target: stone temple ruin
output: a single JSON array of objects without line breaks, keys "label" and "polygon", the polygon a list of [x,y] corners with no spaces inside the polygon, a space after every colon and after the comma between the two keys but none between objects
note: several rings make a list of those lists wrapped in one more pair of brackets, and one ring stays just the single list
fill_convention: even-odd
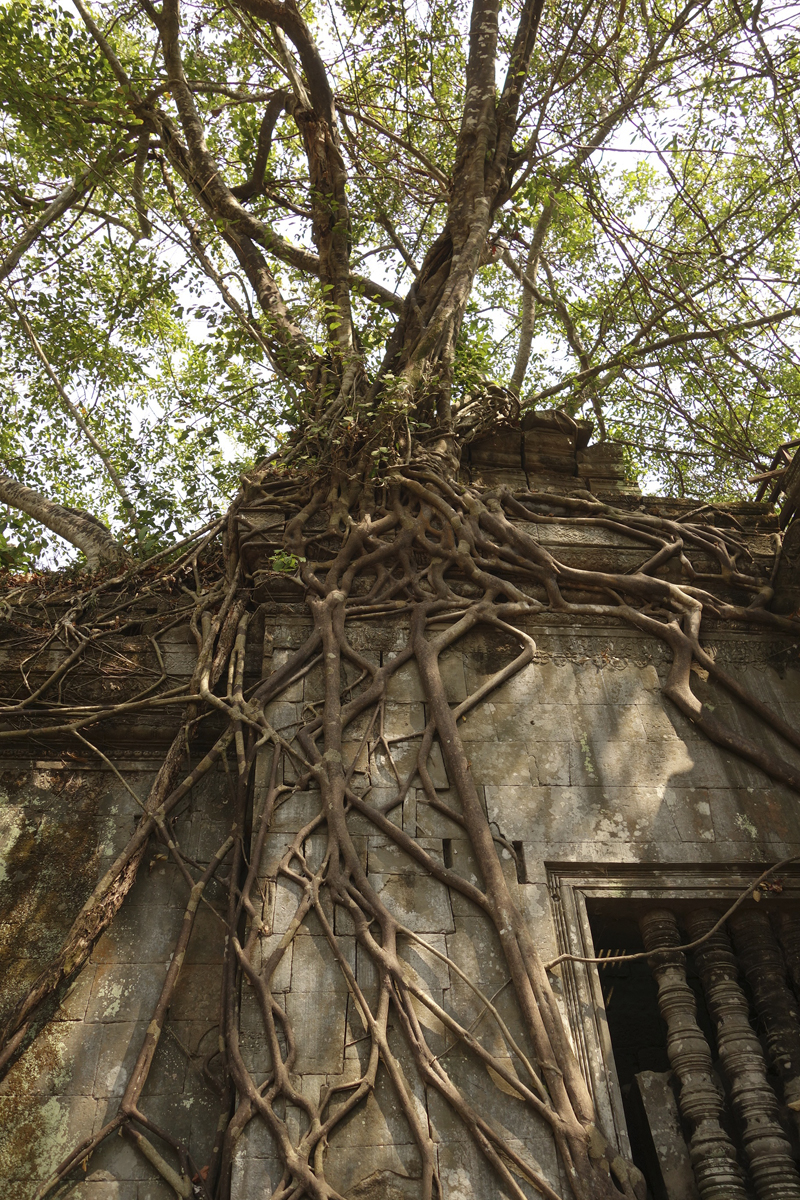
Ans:
[{"label": "stone temple ruin", "polygon": [[[572,1042],[607,1137],[643,1171],[652,1200],[800,1197],[800,870],[800,813],[797,796],[706,740],[662,695],[667,648],[629,626],[547,614],[524,624],[536,644],[535,661],[463,718],[462,733],[512,888],[547,962]],[[153,840],[121,912],[55,1006],[50,1024],[13,1059],[0,1087],[0,1195],[6,1200],[31,1200],[72,1147],[107,1120],[120,1096],[157,1001],[186,904],[187,886],[163,848]],[[129,835],[172,734],[171,718],[149,713],[106,722],[91,738],[105,758],[65,737],[0,741],[0,1007],[7,1012],[59,947],[81,903]],[[357,835],[372,886],[418,938],[405,952],[415,980],[444,1010],[456,1011],[514,1071],[511,1050],[472,985],[491,999],[513,1037],[515,1017],[505,1000],[506,969],[489,927],[462,897],[427,875],[363,818]],[[772,564],[781,520],[769,499],[718,506],[642,495],[625,477],[620,446],[589,443],[590,428],[564,428],[555,414],[533,414],[521,427],[472,442],[461,469],[472,479],[559,492],[582,489],[621,506],[734,531],[755,559]],[[199,914],[141,1106],[153,1122],[187,1143],[197,1164],[205,1163],[220,1115],[214,1077],[223,932],[211,891]],[[273,979],[273,990],[302,1033],[293,1068],[304,1095],[353,1079],[362,1035],[344,976],[310,917]],[[385,1078],[328,1146],[327,1177],[347,1200],[411,1200],[420,1193],[418,1153]],[[309,618],[299,587],[268,569],[282,526],[281,515],[240,511],[259,610],[248,629],[245,688],[284,661],[304,637]],[[385,801],[410,762],[426,722],[425,697],[414,667],[393,676],[383,726],[346,746],[356,785],[371,805]],[[720,624],[704,631],[709,653],[795,727],[800,719],[799,647],[790,635]],[[140,624],[107,641],[106,680],[157,677],[184,682],[194,669],[195,643],[177,599],[143,599]],[[546,1129],[532,1123],[511,1086],[454,1046],[438,1017],[421,1003],[418,1014],[458,1078],[467,1074],[479,1109],[520,1145],[558,1196],[571,1196]],[[125,1138],[110,1137],[56,1194],[76,1200],[157,1200],[201,1194],[199,1183],[177,1176],[172,1187]],[[470,880],[476,870],[460,825],[445,814],[452,795],[444,763],[435,745],[429,774],[441,809],[416,785],[390,817],[448,867]],[[503,1194],[465,1128],[421,1086],[415,1100],[433,1135],[446,1200],[483,1200]],[[270,947],[283,937],[297,899],[275,865],[314,810],[314,792],[293,791],[289,774],[257,883]],[[230,801],[229,764],[221,761],[188,796],[173,825],[184,851],[203,866],[224,837]],[[610,529],[553,522],[528,529],[566,563],[625,572],[642,563],[642,546]],[[496,629],[477,629],[442,661],[451,703],[457,705],[518,652]],[[282,1169],[265,1127],[250,1123],[237,1144],[230,1184],[231,1200],[262,1200],[278,1186]],[[67,651],[53,647],[29,662],[18,630],[7,628],[0,660],[3,694],[15,696],[22,668],[32,686],[52,672]],[[800,605],[800,520],[788,526],[775,581],[774,611],[790,615]],[[320,677],[314,668],[295,681],[268,716],[289,739],[305,708],[319,702]],[[370,661],[382,662],[402,644],[402,617],[354,623],[353,642]],[[253,991],[244,983],[239,1001],[242,1052],[255,1074],[270,1070]],[[749,886],[750,897],[697,951],[620,963],[604,960],[701,938]],[[720,1153],[740,1164],[740,1190],[722,1192],[703,1166]],[[364,993],[376,985],[348,927],[336,928]],[[697,668],[696,693],[735,722],[747,722]],[[269,746],[260,752],[250,820],[255,830],[272,762]],[[790,517],[794,483],[778,461],[767,487],[787,491]],[[202,726],[191,755],[201,756],[214,737],[213,720]],[[697,572],[713,570],[700,551],[686,550]],[[798,857],[755,886],[766,867]],[[321,851],[312,833],[304,848],[310,861]]]}]

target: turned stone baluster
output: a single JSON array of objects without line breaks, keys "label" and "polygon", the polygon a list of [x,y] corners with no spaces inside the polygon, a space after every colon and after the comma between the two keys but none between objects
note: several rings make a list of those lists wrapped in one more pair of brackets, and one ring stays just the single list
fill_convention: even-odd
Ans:
[{"label": "turned stone baluster", "polygon": [[776,915],[776,920],[780,944],[782,948],[796,998],[800,1001],[800,918],[796,915],[784,911]]},{"label": "turned stone baluster", "polygon": [[[716,1026],[720,1063],[729,1087],[732,1106],[738,1122],[753,1181],[759,1200],[800,1200],[800,1179],[793,1161],[789,1141],[779,1123],[777,1100],[768,1082],[761,1045],[750,1024],[748,1003],[737,979],[737,964],[726,932],[722,928],[694,951],[708,1007]],[[691,940],[702,937],[719,919],[719,913],[707,909],[694,912],[687,917],[685,924]]]},{"label": "turned stone baluster", "polygon": [[768,1055],[773,1068],[781,1080],[785,1101],[792,1112],[796,1123],[800,1125],[800,1018],[796,999],[787,984],[784,960],[767,914],[760,909],[739,910],[729,922],[737,955],[752,992],[756,1010],[765,1030]]},{"label": "turned stone baluster", "polygon": [[[689,1154],[702,1200],[745,1200],[746,1195],[734,1147],[721,1125],[722,1101],[713,1076],[710,1050],[697,1023],[695,997],[686,980],[685,959],[681,952],[655,955],[648,960],[658,986],[659,1009],[667,1027],[667,1049],[671,1065],[680,1083],[679,1107],[691,1131]],[[656,909],[642,917],[640,923],[645,949],[650,952],[679,945],[681,940],[675,916],[667,910]]]}]

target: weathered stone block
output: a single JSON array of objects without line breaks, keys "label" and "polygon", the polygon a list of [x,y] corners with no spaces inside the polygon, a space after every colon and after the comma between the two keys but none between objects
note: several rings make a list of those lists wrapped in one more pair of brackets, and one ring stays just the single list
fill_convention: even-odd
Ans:
[{"label": "weathered stone block", "polygon": [[[125,1182],[134,1186],[147,1184],[156,1185],[161,1181],[154,1170],[141,1154],[128,1140],[118,1136],[113,1136],[101,1144],[96,1150],[89,1161],[86,1181],[103,1180]],[[111,1107],[100,1104],[96,1118],[95,1133],[102,1124],[104,1117]],[[165,1197],[165,1200],[174,1200],[175,1193],[170,1197]],[[72,1200],[72,1193],[68,1193],[69,1200]]]},{"label": "weathered stone block", "polygon": [[709,790],[704,788],[666,788],[664,792],[664,801],[668,806],[680,838],[688,842],[706,842],[715,840],[715,830],[711,807]]},{"label": "weathered stone block", "polygon": [[52,1023],[39,1034],[34,1045],[11,1065],[0,1084],[0,1096],[28,1095],[32,1105],[44,1103],[43,1097],[54,1094],[62,1096],[91,1095],[99,1048],[99,1037],[91,1035],[99,1031],[94,1028],[89,1032],[81,1022],[62,1021]]},{"label": "weathered stone block", "polygon": [[644,545],[635,538],[601,526],[585,525],[574,525],[555,522],[538,525],[540,542],[549,547],[555,547],[569,545],[631,548]]},{"label": "weathered stone block", "polygon": [[[634,701],[632,696],[628,699],[625,690],[625,676],[628,668],[619,669],[605,666],[599,667],[596,661],[579,662],[574,665],[575,677],[575,703],[594,705],[608,703],[624,703]],[[636,681],[630,678],[627,685],[636,691]],[[608,653],[614,647],[606,647],[604,652]]]},{"label": "weathered stone block", "polygon": [[755,846],[787,847],[800,842],[800,816],[795,802],[789,801],[786,793],[776,788],[707,788],[716,843],[736,843],[747,842]]},{"label": "weathered stone block", "polygon": [[[387,697],[390,701],[400,704],[418,703],[427,699],[416,662],[412,661],[403,664],[390,678],[387,685]],[[458,703],[464,700],[467,694],[465,680],[462,653],[453,651],[446,651],[440,658],[439,665],[443,683],[450,703]]]},{"label": "weathered stone block", "polygon": [[361,741],[344,741],[342,745],[342,757],[347,770],[352,769],[355,774],[363,774],[369,772],[369,744]]},{"label": "weathered stone block", "polygon": [[614,664],[607,665],[599,670],[593,669],[602,688],[602,694],[598,700],[590,703],[599,703],[606,702],[612,705],[633,705],[642,698],[642,669],[629,663],[620,664],[619,660]]},{"label": "weathered stone block", "polygon": [[[326,1163],[326,1172],[332,1185],[350,1200],[413,1200],[419,1193],[421,1166],[417,1149],[407,1141],[396,1143],[388,1138],[384,1143],[358,1142],[351,1140],[361,1136],[358,1111],[339,1138],[332,1139]],[[353,1152],[357,1145],[362,1153]]]},{"label": "weathered stone block", "polygon": [[81,1021],[85,1019],[95,977],[98,968],[89,961],[83,968],[77,978],[70,984],[66,993],[57,1007],[53,1017],[53,1021]]},{"label": "weathered stone block", "polygon": [[181,680],[193,673],[197,657],[197,646],[191,629],[188,624],[178,626],[162,635],[159,642],[164,664],[164,668],[168,676]]},{"label": "weathered stone block", "polygon": [[[275,934],[282,936],[288,929],[294,918],[302,898],[302,890],[294,882],[280,876],[274,888],[274,897],[272,929]],[[304,936],[312,931],[318,934],[323,934],[318,922],[314,913],[308,913],[305,919],[297,931],[298,936]]]},{"label": "weathered stone block", "polygon": [[576,462],[573,454],[548,452],[540,448],[529,450],[526,444],[525,453],[525,469],[529,475],[545,473],[556,474],[562,474],[568,477],[575,477],[577,473]]},{"label": "weathered stone block", "polygon": [[272,727],[286,737],[290,738],[299,722],[302,705],[298,703],[289,702],[282,699],[268,704],[265,709],[265,717]]},{"label": "weathered stone block", "polygon": [[137,1181],[104,1180],[88,1178],[77,1185],[69,1191],[70,1200],[137,1200],[141,1195]]},{"label": "weathered stone block", "polygon": [[[319,1102],[321,1089],[326,1086],[328,1078],[327,1074],[315,1074],[311,1073],[299,1074],[294,1072],[290,1075],[292,1084],[299,1093],[316,1106]],[[286,1110],[286,1121],[290,1137],[296,1145],[308,1130],[309,1122],[307,1115],[301,1108],[287,1103]]]},{"label": "weathered stone block", "polygon": [[[477,782],[486,785],[497,785],[530,786],[534,781],[531,768],[531,758],[526,741],[493,743],[489,742],[479,742],[471,743],[468,751],[471,771]],[[535,772],[535,761],[532,768]]]},{"label": "weathered stone block", "polygon": [[[296,991],[311,992],[318,991],[322,995],[347,993],[348,987],[340,965],[336,960],[326,938],[315,936],[297,938],[293,945],[291,980],[291,988]],[[338,941],[340,950],[351,970],[355,971],[356,961],[354,938],[340,937]]]},{"label": "weathered stone block", "polygon": [[460,737],[463,742],[485,741],[492,728],[492,716],[495,706],[489,701],[479,704],[476,708],[465,714],[458,721],[458,729]]},{"label": "weathered stone block", "polygon": [[[418,703],[425,700],[425,693],[416,663],[412,660],[397,668],[388,680],[386,689],[387,699],[395,703],[401,704]],[[394,655],[390,654],[387,657],[390,662]]]},{"label": "weathered stone block", "polygon": [[541,958],[545,961],[556,957],[559,953],[549,887],[544,870],[544,865],[538,858],[539,846],[534,843],[523,843],[523,849],[529,882],[519,885],[517,892],[519,906],[530,926]]},{"label": "weathered stone block", "polygon": [[483,737],[478,736],[477,731],[473,739],[483,741],[492,740],[485,735],[493,726],[497,740],[501,742],[523,742],[527,740],[530,728],[530,720],[529,713],[537,712],[541,706],[537,705],[535,697],[531,696],[525,703],[511,704],[490,700],[485,703],[482,723]]},{"label": "weathered stone block", "polygon": [[451,704],[463,702],[468,695],[466,684],[463,655],[459,648],[443,652],[439,660],[439,667],[447,697]]},{"label": "weathered stone block", "polygon": [[637,704],[603,703],[601,704],[577,704],[573,711],[573,727],[578,741],[583,734],[591,739],[600,738],[606,741],[646,740],[646,732]]},{"label": "weathered stone block", "polygon": [[[274,831],[270,830],[265,842],[258,868],[258,880],[263,881],[274,879],[279,864],[287,850],[293,843],[295,836],[294,832],[282,829]],[[288,817],[285,824],[294,824],[298,819],[302,819],[302,808],[300,812]],[[283,806],[276,807],[275,814],[276,820]],[[316,797],[317,809],[319,805],[319,793],[312,793]],[[307,795],[302,804],[308,804]],[[268,902],[270,913],[272,905]],[[306,808],[306,813],[311,810]]]},{"label": "weathered stone block", "polygon": [[[424,706],[421,702],[407,703],[396,703],[390,702],[385,705],[384,720],[384,732],[387,738],[408,738],[415,734],[422,732],[425,726],[425,713]],[[379,727],[377,722],[373,727],[373,738]]]},{"label": "weathered stone block", "polygon": [[[471,982],[475,983],[485,994],[491,995],[501,987],[508,977],[507,967],[497,934],[488,917],[472,908],[472,915],[460,915],[455,929],[446,939],[447,953]],[[465,980],[456,971],[450,971],[451,986],[448,1001],[459,1020],[470,1022],[481,1012],[483,1004]]]},{"label": "weathered stone block", "polygon": [[453,919],[447,889],[431,877],[410,873],[406,874],[369,874],[370,881],[387,909],[406,927],[418,933],[437,932],[450,932],[453,928]]},{"label": "weathered stone block", "polygon": [[679,777],[688,785],[703,786],[712,781],[707,778],[709,773],[713,776],[716,764],[711,763],[703,747],[700,762],[693,758],[685,744],[680,741],[644,741],[604,740],[602,735],[582,734],[577,743],[571,746],[570,757],[571,783],[587,786],[624,787],[636,788],[645,780],[649,786],[665,786]]},{"label": "weathered stone block", "polygon": [[[383,746],[374,746],[371,757],[371,764],[375,767],[375,779],[384,786],[389,785],[396,782],[395,770],[400,780],[404,782],[410,772],[414,768],[420,748],[420,739],[391,743],[391,762]],[[427,762],[427,767],[434,789],[448,789],[449,784],[439,744],[437,740],[432,746]],[[395,771],[391,770],[393,760]]]},{"label": "weathered stone block", "polygon": [[[418,789],[416,793],[416,834],[421,837],[434,837],[438,839],[446,838],[451,839],[462,835],[463,831],[462,825],[441,813],[428,803],[424,793]],[[450,809],[457,813],[460,812],[460,803],[454,795],[443,792],[439,794]]]},{"label": "weathered stone block", "polygon": [[231,801],[227,800],[220,800],[218,809],[208,818],[197,815],[193,818],[189,836],[181,838],[182,845],[187,854],[203,865],[208,864],[221,848],[229,836],[233,818]]},{"label": "weathered stone block", "polygon": [[550,801],[551,788],[524,786],[500,786],[490,785],[485,788],[487,811],[489,820],[496,823],[505,837],[511,840],[522,839],[531,836],[532,829],[539,827],[538,823],[543,819]]},{"label": "weathered stone block", "polygon": [[220,916],[218,907],[214,909],[201,902],[195,917],[193,928],[184,962],[189,965],[206,964],[215,964],[221,962],[223,957],[225,936],[226,931],[224,923]]},{"label": "weathered stone block", "polygon": [[343,1066],[345,1035],[345,1006],[340,992],[302,992],[293,990],[286,994],[286,1011],[294,1029],[297,1040],[297,1055],[294,1069],[300,1074],[341,1073]]},{"label": "weathered stone block", "polygon": [[156,1095],[149,1097],[146,1103],[142,1101],[142,1108],[146,1115],[158,1126],[170,1132],[173,1137],[188,1144],[191,1149],[201,1153],[206,1148],[192,1146],[192,1113],[197,1100],[197,1094],[190,1094],[183,1097]]},{"label": "weathered stone block", "polygon": [[495,704],[494,721],[499,737],[503,729],[510,728],[518,731],[517,737],[526,739],[535,754],[536,743],[569,742],[576,740],[572,723],[572,707],[565,704],[540,703],[536,697],[531,697],[527,703],[516,705]]},{"label": "weathered stone block", "polygon": [[486,788],[490,819],[495,820],[505,836],[512,840],[532,841],[536,833],[546,845],[595,839],[599,842],[631,842],[658,841],[679,842],[679,838],[669,806],[665,803],[662,790],[651,788],[616,788],[609,786],[581,786],[516,789],[513,803],[506,789]]},{"label": "weathered stone block", "polygon": [[521,441],[519,433],[511,431],[502,432],[483,437],[471,443],[469,447],[469,456],[472,466],[489,466],[493,467],[512,466],[521,466]]},{"label": "weathered stone block", "polygon": [[288,618],[276,622],[272,630],[274,651],[281,649],[298,649],[307,639],[311,633],[311,627],[306,621]]},{"label": "weathered stone block", "polygon": [[[280,694],[280,703],[294,703],[304,700],[304,680],[300,677]],[[274,649],[272,656],[272,670],[277,671],[285,666],[294,651],[288,648],[283,649]]]},{"label": "weathered stone block", "polygon": [[188,1141],[190,1151],[198,1165],[208,1162],[214,1142],[220,1113],[220,1104],[219,1097],[209,1089],[200,1087],[195,1089],[178,1103],[189,1108],[191,1123],[190,1135]]},{"label": "weathered stone block", "polygon": [[[391,1168],[379,1167],[368,1175],[357,1180],[349,1190],[350,1200],[411,1200],[419,1194],[419,1183],[416,1177],[407,1176]],[[388,1147],[376,1147],[378,1159],[393,1158],[392,1154],[387,1154]]]},{"label": "weathered stone block", "polygon": [[[575,433],[568,429],[548,428],[525,428],[527,417],[522,420],[523,436],[527,454],[529,448],[534,452],[540,451],[549,453],[570,454],[574,460],[576,445]],[[543,423],[540,417],[537,422],[541,427]]]},{"label": "weathered stone block", "polygon": [[[385,874],[414,872],[420,874],[425,874],[427,869],[423,864],[419,863],[389,839],[381,835],[374,835],[368,839],[368,868],[370,873]],[[437,862],[442,863],[442,840],[437,838],[415,837],[416,842]]]},{"label": "weathered stone block", "polygon": [[124,904],[112,924],[100,938],[94,949],[92,957],[94,962],[104,964],[165,963],[169,958],[181,925],[182,917],[178,909],[167,909],[161,920],[155,921],[145,909]]},{"label": "weathered stone block", "polygon": [[[504,704],[514,705],[529,702],[572,704],[578,699],[578,690],[575,667],[570,662],[559,666],[552,662],[540,662],[526,666],[492,695],[491,700],[495,705]],[[597,699],[603,699],[599,693]]]},{"label": "weathered stone block", "polygon": [[403,957],[415,971],[426,987],[433,993],[434,988],[445,991],[451,986],[449,965],[438,956],[448,954],[446,934],[434,934],[428,933],[420,942],[403,939]]},{"label": "weathered stone block", "polygon": [[97,966],[85,1018],[86,1022],[104,1022],[109,1023],[136,1020],[149,1020],[161,991],[166,973],[166,964],[152,963],[144,965],[107,966],[103,964]]},{"label": "weathered stone block", "polygon": [[[100,1047],[93,1087],[94,1094],[99,1099],[120,1098],[124,1091],[140,1049],[141,1043],[148,1026],[148,1021],[121,1021],[105,1025],[98,1031]],[[182,1090],[182,1086],[175,1090]]]},{"label": "weathered stone block", "polygon": [[164,854],[163,847],[154,846],[146,856],[140,868],[135,882],[124,902],[125,909],[136,907],[159,911],[169,907],[185,908],[188,890],[183,879],[174,863],[155,858],[155,854]]},{"label": "weathered stone block", "polygon": [[449,854],[452,861],[452,868],[456,874],[475,886],[482,886],[477,860],[473,851],[471,843],[468,839],[464,828],[459,828],[456,836],[450,838]]},{"label": "weathered stone block", "polygon": [[255,1155],[252,1148],[253,1136],[250,1128],[256,1123],[252,1121],[237,1147],[233,1166],[231,1192],[239,1200],[262,1200],[266,1196],[270,1196],[278,1185],[283,1173],[283,1164],[276,1157]]},{"label": "weathered stone block", "polygon": [[154,1179],[141,1182],[138,1186],[137,1200],[173,1200],[174,1196],[174,1191],[162,1180]]},{"label": "weathered stone block", "polygon": [[[270,831],[295,833],[306,826],[319,810],[321,801],[319,790],[299,792],[290,795],[276,806]],[[268,847],[267,853],[274,862],[274,857]]]},{"label": "weathered stone block", "polygon": [[29,1104],[25,1095],[12,1096],[0,1096],[0,1177],[6,1185],[24,1183],[28,1188],[21,1193],[25,1200],[29,1200],[35,1190],[31,1185],[50,1176],[72,1147],[94,1128],[97,1102],[91,1097],[50,1097],[42,1104]]},{"label": "weathered stone block", "polygon": [[534,738],[530,738],[527,743],[531,753],[532,777],[535,771],[539,785],[568,785],[570,781],[570,748],[567,742],[540,742]]},{"label": "weathered stone block", "polygon": [[[272,1058],[259,1007],[251,989],[244,986],[240,1019],[239,1046],[245,1066],[260,1083],[272,1069]],[[279,1003],[283,1003],[283,997],[279,995]]]},{"label": "weathered stone block", "polygon": [[222,977],[222,967],[209,964],[192,965],[184,964],[175,990],[169,1012],[174,1021],[207,1020],[212,1021],[218,1018],[220,990]]},{"label": "weathered stone block", "polygon": [[639,716],[648,739],[656,740],[673,739],[679,737],[672,719],[672,711],[661,702],[659,691],[654,691],[650,693],[644,693],[637,702]]}]

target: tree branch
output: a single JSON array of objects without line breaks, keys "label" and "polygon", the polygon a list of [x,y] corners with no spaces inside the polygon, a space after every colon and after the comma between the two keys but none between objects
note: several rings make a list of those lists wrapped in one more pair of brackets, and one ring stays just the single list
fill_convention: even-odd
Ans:
[{"label": "tree branch", "polygon": [[[518,271],[523,284],[522,295],[522,311],[519,344],[514,369],[508,386],[519,395],[521,391],[530,358],[536,310],[536,278],[542,246],[554,212],[555,203],[552,192],[547,204],[539,217],[529,251],[524,272]],[[517,268],[508,249],[504,248],[502,252],[504,262],[517,272]]]},{"label": "tree branch", "polygon": [[[34,243],[45,229],[62,215],[94,185],[100,164],[106,156],[102,154],[73,181],[68,184],[51,202],[40,215],[35,222],[28,227],[5,258],[0,264],[0,282],[6,279],[18,264],[25,253]],[[112,162],[116,159],[113,154],[108,157]]]},{"label": "tree branch", "polygon": [[11,297],[5,296],[10,309],[17,319],[36,355],[39,359],[65,407],[100,458],[115,489],[121,497],[124,507],[130,519],[135,520],[135,508],[130,496],[107,451],[98,440],[83,418],[78,408],[73,404],[62,385],[26,317],[17,306]]},{"label": "tree branch", "polygon": [[635,359],[675,346],[700,341],[719,340],[732,334],[745,332],[752,329],[767,328],[791,317],[800,316],[800,308],[793,307],[744,322],[734,322],[728,325],[700,331],[687,331],[654,341],[644,346],[626,347],[601,364],[594,365],[528,397],[526,403],[531,404],[556,394],[570,387],[579,386],[607,372],[619,368],[623,369]]},{"label": "tree branch", "polygon": [[289,97],[285,91],[277,90],[268,103],[259,131],[256,155],[250,177],[246,183],[230,188],[232,195],[241,200],[247,200],[264,191],[264,178],[272,142],[272,135],[278,120],[286,109]]},{"label": "tree branch", "polygon": [[90,570],[107,565],[117,565],[125,558],[125,552],[103,523],[82,510],[68,508],[50,500],[39,492],[22,484],[7,474],[0,474],[0,501],[23,512],[51,530],[84,553]]}]

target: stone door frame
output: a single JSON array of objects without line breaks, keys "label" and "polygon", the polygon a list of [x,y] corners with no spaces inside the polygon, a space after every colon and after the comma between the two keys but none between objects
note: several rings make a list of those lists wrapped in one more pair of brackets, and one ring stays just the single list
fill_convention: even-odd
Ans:
[{"label": "stone door frame", "polygon": [[[773,863],[681,864],[677,865],[546,863],[547,884],[559,955],[565,953],[591,958],[595,955],[586,901],[600,900],[722,903],[726,908]],[[630,1156],[630,1145],[597,965],[566,961],[553,971],[561,981],[561,998],[579,1065],[592,1095],[603,1130],[623,1155]],[[780,871],[784,898],[800,902],[800,863]]]}]

